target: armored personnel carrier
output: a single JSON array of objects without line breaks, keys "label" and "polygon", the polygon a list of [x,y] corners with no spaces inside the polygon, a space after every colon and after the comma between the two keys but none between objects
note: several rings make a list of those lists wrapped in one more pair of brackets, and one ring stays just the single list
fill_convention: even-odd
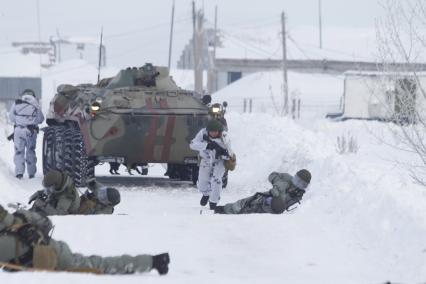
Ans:
[{"label": "armored personnel carrier", "polygon": [[96,85],[87,84],[74,86],[70,85],[60,85],[55,96],[50,103],[50,108],[47,118],[48,127],[44,128],[43,147],[43,168],[44,174],[51,169],[63,170],[73,178],[77,186],[85,186],[88,179],[93,178],[95,165],[105,162],[116,162],[128,165],[152,163],[166,163],[191,173],[192,179],[196,179],[198,170],[196,153],[189,148],[190,141],[206,123],[211,111],[208,105],[212,99],[208,96],[198,100],[192,92],[179,88],[170,76],[168,68],[154,66],[149,63],[140,68],[128,68],[119,72],[115,77],[103,79]]}]

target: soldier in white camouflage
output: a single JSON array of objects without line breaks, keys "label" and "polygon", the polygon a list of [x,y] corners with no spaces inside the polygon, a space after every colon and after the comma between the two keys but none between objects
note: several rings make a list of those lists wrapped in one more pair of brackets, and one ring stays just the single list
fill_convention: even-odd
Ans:
[{"label": "soldier in white camouflage", "polygon": [[15,153],[14,157],[15,171],[16,178],[22,179],[25,171],[25,167],[26,165],[29,178],[33,178],[36,172],[36,164],[37,160],[35,151],[37,136],[39,130],[38,125],[44,121],[44,116],[35,95],[34,91],[30,89],[25,89],[20,98],[15,101],[10,110],[9,115],[10,120],[14,125],[14,132],[13,136]]},{"label": "soldier in white camouflage", "polygon": [[80,206],[80,197],[72,179],[67,175],[57,170],[50,170],[44,177],[42,182],[44,189],[36,192],[30,197],[29,204],[34,203],[30,210],[36,212],[46,215],[60,215],[77,214]]},{"label": "soldier in white camouflage", "polygon": [[200,130],[190,143],[190,148],[193,150],[198,151],[201,158],[197,186],[202,195],[199,205],[204,206],[209,202],[209,207],[213,210],[219,201],[222,188],[222,179],[225,172],[225,160],[229,160],[234,154],[231,148],[231,143],[226,131],[224,131],[224,126],[217,119],[213,119],[208,122],[207,127]]},{"label": "soldier in white camouflage", "polygon": [[81,272],[89,272],[103,274],[127,274],[145,272],[155,269],[162,275],[168,273],[170,259],[168,253],[156,255],[137,255],[135,256],[125,255],[113,257],[87,256],[77,253],[73,253],[65,242],[53,240],[49,235],[52,228],[52,222],[47,218],[37,213],[24,210],[19,210],[12,214],[8,213],[0,204],[0,260],[2,268],[14,271],[27,270],[37,270],[58,271]]},{"label": "soldier in white camouflage", "polygon": [[305,169],[300,170],[293,176],[287,173],[272,172],[268,179],[274,187],[266,192],[258,192],[252,196],[237,201],[233,203],[229,203],[223,206],[217,206],[215,209],[215,213],[220,214],[239,214],[262,213],[280,214],[290,209],[292,205],[300,202],[311,180],[311,173]]}]

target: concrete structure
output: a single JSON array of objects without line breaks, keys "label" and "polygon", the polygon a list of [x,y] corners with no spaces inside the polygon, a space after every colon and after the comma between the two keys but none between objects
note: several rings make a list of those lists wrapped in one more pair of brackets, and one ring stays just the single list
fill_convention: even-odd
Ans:
[{"label": "concrete structure", "polygon": [[413,73],[395,72],[345,72],[344,91],[342,100],[341,113],[331,114],[327,116],[338,120],[355,119],[369,119],[391,121],[407,123],[414,122],[417,114],[424,114],[426,110],[426,97],[424,91],[426,87],[426,73],[418,73],[415,77]]}]

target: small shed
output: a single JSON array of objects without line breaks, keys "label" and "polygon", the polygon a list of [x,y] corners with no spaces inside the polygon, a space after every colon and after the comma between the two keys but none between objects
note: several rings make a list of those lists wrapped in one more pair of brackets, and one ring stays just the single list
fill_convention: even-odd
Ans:
[{"label": "small shed", "polygon": [[345,72],[344,86],[344,90],[341,102],[341,109],[339,113],[329,114],[326,116],[337,120],[360,119],[406,122],[414,122],[416,112],[423,113],[426,109],[426,73],[396,72],[351,72]]}]

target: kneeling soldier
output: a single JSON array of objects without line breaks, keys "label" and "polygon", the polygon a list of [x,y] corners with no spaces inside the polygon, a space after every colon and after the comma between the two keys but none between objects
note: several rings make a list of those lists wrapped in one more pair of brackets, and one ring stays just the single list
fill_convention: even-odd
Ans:
[{"label": "kneeling soldier", "polygon": [[119,204],[121,199],[119,191],[116,188],[106,187],[99,183],[95,181],[91,181],[88,185],[88,189],[80,198],[80,207],[78,211],[78,214],[90,215],[95,214],[112,214],[114,211],[114,206]]},{"label": "kneeling soldier", "polygon": [[114,257],[86,256],[77,253],[73,253],[65,242],[54,240],[48,235],[52,228],[52,222],[47,218],[37,213],[24,210],[19,210],[10,215],[0,204],[0,265],[5,269],[14,271],[27,270],[65,271],[74,272],[86,272],[110,274],[127,274],[139,272],[145,272],[155,269],[161,274],[167,274],[170,260],[168,253],[159,254],[154,256],[150,255],[139,255],[133,256],[125,255]]},{"label": "kneeling soldier", "polygon": [[273,188],[266,192],[259,192],[250,197],[236,201],[235,203],[230,203],[223,206],[217,206],[214,213],[223,214],[238,214],[261,213],[265,213],[280,214],[289,209],[293,205],[300,202],[311,179],[311,175],[309,171],[305,169],[301,169],[294,177],[287,173],[280,173],[274,172],[269,175],[269,180],[273,186]]},{"label": "kneeling soldier", "polygon": [[69,176],[57,170],[50,170],[44,177],[42,183],[45,189],[36,192],[30,197],[29,204],[34,203],[30,211],[41,213],[45,215],[58,215],[77,214],[80,206],[80,198],[73,181]]}]

